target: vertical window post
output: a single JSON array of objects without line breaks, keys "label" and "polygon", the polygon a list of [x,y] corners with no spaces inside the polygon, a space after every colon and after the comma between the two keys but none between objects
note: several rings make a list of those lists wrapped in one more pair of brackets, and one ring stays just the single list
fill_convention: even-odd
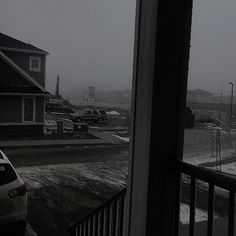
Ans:
[{"label": "vertical window post", "polygon": [[128,186],[127,221],[125,235],[134,236],[158,236],[156,235],[167,236],[178,235],[178,228],[175,224],[176,211],[178,211],[176,206],[179,202],[180,177],[175,171],[176,160],[182,158],[184,123],[184,115],[187,86],[188,58],[189,56],[192,4],[192,0],[175,1],[169,0],[137,0],[135,44],[134,56],[133,89],[131,146],[129,172]]}]

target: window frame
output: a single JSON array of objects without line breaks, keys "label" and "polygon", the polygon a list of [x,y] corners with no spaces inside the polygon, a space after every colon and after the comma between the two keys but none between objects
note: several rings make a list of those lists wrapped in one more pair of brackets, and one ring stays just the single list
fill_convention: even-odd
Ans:
[{"label": "window frame", "polygon": [[[41,72],[41,57],[37,56],[30,56],[29,59],[29,71],[34,72]],[[32,68],[33,62],[33,60],[38,60],[38,67],[37,68],[33,67]]]},{"label": "window frame", "polygon": [[177,160],[182,160],[184,125],[184,115],[186,99],[188,72],[192,10],[192,0],[175,1],[169,0],[137,0],[136,11],[135,39],[134,52],[132,108],[132,118],[129,167],[128,184],[125,229],[125,235],[134,236],[154,235],[171,236],[178,235],[178,219],[180,188],[180,174],[176,172]]},{"label": "window frame", "polygon": [[[34,97],[29,96],[31,97],[22,97],[22,122],[25,123],[35,123],[36,121],[36,98]],[[27,99],[32,99],[33,101],[33,119],[30,121],[26,121],[25,118],[25,100]]]}]

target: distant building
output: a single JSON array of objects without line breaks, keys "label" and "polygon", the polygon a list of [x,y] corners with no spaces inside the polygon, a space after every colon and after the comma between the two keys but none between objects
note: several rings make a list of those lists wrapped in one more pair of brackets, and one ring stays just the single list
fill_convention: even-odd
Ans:
[{"label": "distant building", "polygon": [[87,101],[88,104],[86,105],[95,105],[95,87],[93,86],[89,86],[88,91],[88,103]]},{"label": "distant building", "polygon": [[45,88],[45,62],[47,52],[27,43],[18,40],[1,33],[0,34],[0,64],[1,72],[0,89],[0,105],[1,109],[0,116],[0,135],[36,135],[43,134],[44,126],[45,97],[49,95],[49,93]]}]

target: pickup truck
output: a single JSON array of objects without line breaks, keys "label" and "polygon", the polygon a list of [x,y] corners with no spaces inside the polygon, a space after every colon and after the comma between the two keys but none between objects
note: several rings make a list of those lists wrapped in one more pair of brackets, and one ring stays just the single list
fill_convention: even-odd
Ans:
[{"label": "pickup truck", "polygon": [[104,120],[107,120],[107,115],[105,111],[96,109],[87,109],[71,114],[70,118],[75,122],[80,123],[85,121],[92,122],[103,123]]}]

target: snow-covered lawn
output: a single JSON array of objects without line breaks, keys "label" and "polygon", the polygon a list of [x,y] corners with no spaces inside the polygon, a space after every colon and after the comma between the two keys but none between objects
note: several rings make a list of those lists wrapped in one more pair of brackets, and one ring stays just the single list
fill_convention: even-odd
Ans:
[{"label": "snow-covered lawn", "polygon": [[[212,129],[186,129],[184,136],[184,147],[183,154],[184,152],[183,158],[185,162],[195,165],[212,162],[212,163],[216,162],[216,158],[214,155],[218,147],[216,147],[217,135],[216,130]],[[223,160],[229,158],[235,157],[236,162],[236,137],[235,132],[231,132],[230,134],[224,130],[220,130],[220,143],[221,159]]]},{"label": "snow-covered lawn", "polygon": [[127,161],[113,161],[115,160],[107,162],[85,163],[62,164],[54,165],[50,165],[31,167],[25,167],[17,168],[17,171],[26,183],[29,190],[30,189],[41,188],[47,186],[59,186],[64,184],[68,185],[73,186],[79,189],[86,188],[92,188],[94,187],[88,183],[95,182],[99,182],[99,184],[103,184],[112,188],[123,188],[126,184],[126,177],[128,170],[128,165]]},{"label": "snow-covered lawn", "polygon": [[[190,210],[190,209],[189,205],[182,203],[181,202],[180,211],[180,220],[182,224],[189,224]],[[196,208],[195,213],[195,222],[197,222],[206,221],[208,217],[207,216],[207,212]]]}]

